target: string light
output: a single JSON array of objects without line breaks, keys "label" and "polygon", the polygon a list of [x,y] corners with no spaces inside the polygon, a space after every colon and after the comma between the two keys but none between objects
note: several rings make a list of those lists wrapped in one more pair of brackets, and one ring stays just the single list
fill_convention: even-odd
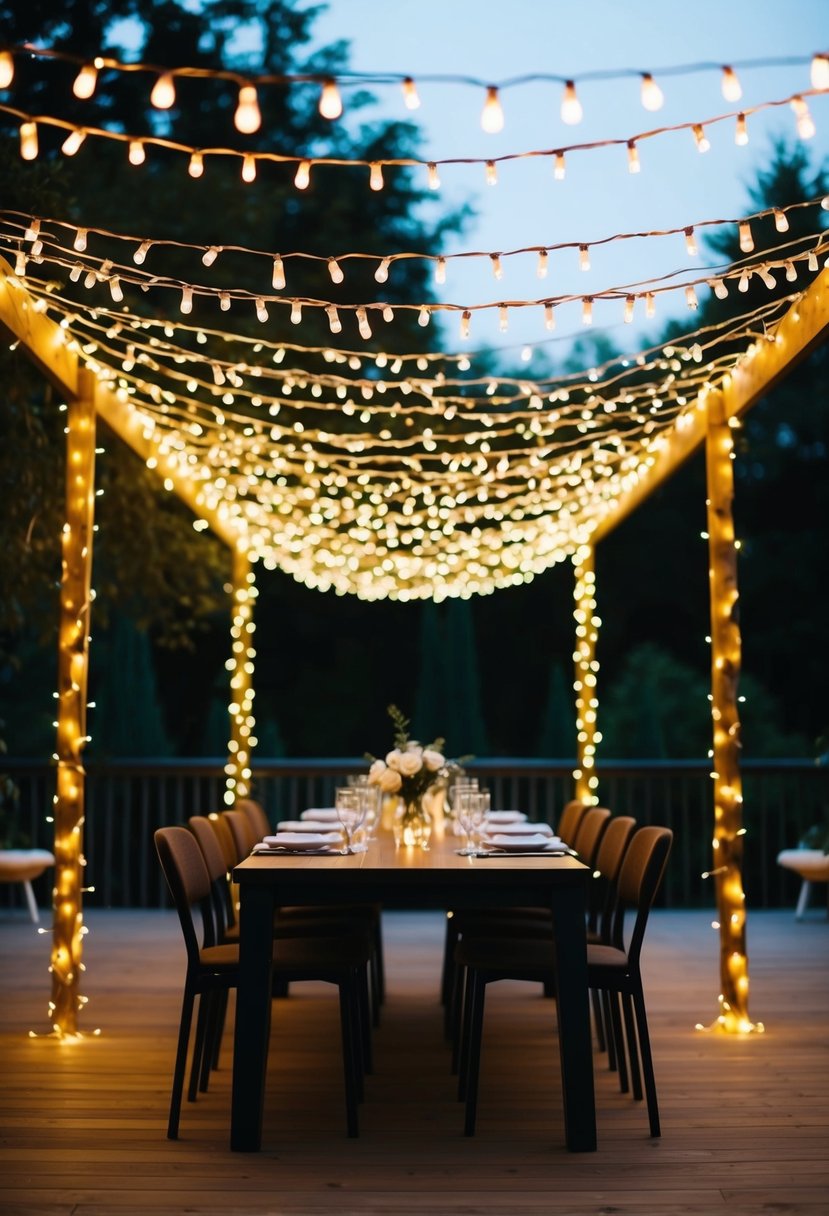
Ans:
[{"label": "string light", "polygon": [[589,252],[589,247],[586,245],[579,245],[579,267],[581,271],[586,272],[591,269],[591,264]]},{"label": "string light", "polygon": [[146,155],[144,145],[141,140],[134,139],[130,141],[128,151],[128,159],[130,164],[134,166],[139,166],[145,163]]},{"label": "string light", "polygon": [[561,150],[554,153],[554,178],[557,180],[564,180],[566,173],[565,155]]},{"label": "string light", "polygon": [[156,109],[165,110],[170,109],[175,104],[176,96],[175,82],[172,73],[167,72],[160,75],[153,86],[150,96],[151,103]]},{"label": "string light", "polygon": [[497,185],[498,179],[497,168],[495,162],[491,160],[486,162],[485,173],[486,181],[488,185],[493,186]]},{"label": "string light", "polygon": [[635,297],[631,295],[628,295],[625,300],[624,317],[624,323],[631,323],[634,318]]},{"label": "string light", "polygon": [[367,340],[372,337],[372,331],[368,319],[366,309],[362,307],[357,307],[356,314],[360,336]]},{"label": "string light", "polygon": [[203,156],[200,151],[195,150],[191,153],[188,168],[188,172],[191,178],[197,179],[202,177],[204,171]]},{"label": "string light", "polygon": [[374,277],[378,283],[385,283],[389,278],[390,258],[384,257],[380,262],[375,272]]},{"label": "string light", "polygon": [[797,96],[792,99],[791,104],[793,110],[796,116],[796,124],[799,137],[805,140],[814,137],[816,129],[808,107],[806,103],[801,96]]},{"label": "string light", "polygon": [[732,66],[725,65],[722,70],[721,88],[723,97],[728,101],[732,103],[739,101],[743,95],[743,91],[738,77]]},{"label": "string light", "polygon": [[84,228],[78,228],[74,237],[73,246],[76,251],[81,252],[85,251],[87,249],[88,239],[88,229]]},{"label": "string light", "polygon": [[9,88],[13,81],[14,77],[14,59],[12,53],[8,50],[0,50],[0,90],[5,90]]},{"label": "string light", "polygon": [[687,254],[693,257],[697,255],[698,251],[695,234],[692,226],[685,229],[685,241]]},{"label": "string light", "polygon": [[577,125],[583,119],[583,108],[577,96],[574,80],[567,80],[565,84],[561,107],[561,120],[568,125]]},{"label": "string light", "polygon": [[92,64],[84,64],[73,83],[73,93],[76,98],[84,100],[91,98],[94,94],[97,82],[98,71],[96,66]]},{"label": "string light", "polygon": [[503,271],[500,254],[494,253],[490,255],[491,268],[493,275],[496,280],[502,279],[503,275]]},{"label": "string light", "polygon": [[420,107],[420,100],[414,80],[410,77],[406,77],[401,83],[403,95],[404,103],[407,109],[414,111]]},{"label": "string light", "polygon": [[556,322],[555,319],[555,313],[553,305],[547,304],[544,309],[544,318],[545,328],[549,331],[554,331]]},{"label": "string light", "polygon": [[660,110],[664,103],[664,96],[663,92],[650,73],[643,73],[641,81],[641,102],[643,106],[647,111],[654,112]]},{"label": "string light", "polygon": [[261,297],[257,297],[255,303],[255,308],[257,319],[260,323],[265,323],[269,318],[269,314],[264,301]]},{"label": "string light", "polygon": [[298,165],[294,179],[294,185],[296,189],[303,190],[309,187],[310,181],[311,162],[305,158]]},{"label": "string light", "polygon": [[548,271],[548,254],[546,249],[539,250],[536,271],[536,276],[540,279],[546,278]]},{"label": "string light", "polygon": [[486,133],[495,134],[503,130],[504,126],[504,115],[497,87],[493,86],[488,86],[484,105],[481,116],[481,127]]},{"label": "string light", "polygon": [[460,335],[461,339],[465,340],[469,338],[471,318],[471,312],[468,310],[464,310],[461,315],[460,330]]},{"label": "string light", "polygon": [[332,304],[326,307],[326,313],[328,317],[330,332],[338,335],[342,330],[342,326],[336,306]]},{"label": "string light", "polygon": [[327,262],[327,267],[332,283],[339,284],[344,281],[344,272],[335,258],[329,258]]},{"label": "string light", "polygon": [[592,325],[593,321],[593,301],[592,297],[585,297],[582,302],[582,324],[586,326]]},{"label": "string light", "polygon": [[688,286],[685,290],[686,305],[691,310],[696,310],[698,307],[698,300],[694,286]]},{"label": "string light", "polygon": [[697,149],[700,153],[704,153],[710,150],[710,142],[707,137],[703,126],[697,123],[693,125],[692,131]]},{"label": "string light", "polygon": [[243,158],[241,173],[242,180],[247,183],[251,183],[256,179],[257,171],[256,159],[251,153],[246,153]]},{"label": "string light", "polygon": [[275,291],[284,289],[286,285],[286,281],[282,256],[276,255],[273,260],[272,275],[272,285]]},{"label": "string light", "polygon": [[789,231],[789,221],[784,211],[779,208],[775,208],[773,209],[775,228],[777,232],[783,233]]},{"label": "string light", "polygon": [[210,246],[204,253],[201,260],[206,267],[209,267],[213,265],[218,257],[219,251],[218,247],[214,246]]},{"label": "string light", "polygon": [[500,332],[507,332],[509,327],[508,310],[505,305],[499,305],[499,328]]},{"label": "string light", "polygon": [[751,226],[748,220],[743,220],[738,224],[739,244],[740,250],[745,253],[749,253],[753,251],[755,247],[752,233]]},{"label": "string light", "polygon": [[423,305],[418,309],[418,323],[421,327],[425,327],[429,325],[431,315],[431,311],[427,306]]},{"label": "string light", "polygon": [[374,191],[381,191],[384,187],[384,179],[382,166],[380,162],[372,162],[370,168],[370,188]]},{"label": "string light", "polygon": [[628,169],[630,173],[639,173],[641,168],[637,144],[631,140],[627,145]]},{"label": "string light", "polygon": [[[812,87],[819,90],[829,89],[829,54],[823,53],[818,53],[813,56],[810,69],[810,75]],[[5,87],[1,83],[0,87]]]},{"label": "string light", "polygon": [[261,125],[261,113],[259,108],[257,90],[253,85],[245,84],[239,88],[236,110],[234,116],[234,123],[237,130],[243,134],[253,134],[258,131]]},{"label": "string light", "polygon": [[85,139],[85,133],[80,129],[76,128],[67,135],[61,146],[61,150],[64,155],[69,156],[75,155],[82,145]]},{"label": "string light", "polygon": [[329,78],[324,81],[320,96],[318,109],[321,116],[330,120],[334,120],[340,117],[343,111],[343,103],[336,82],[333,78]]},{"label": "string light", "polygon": [[180,305],[180,310],[182,314],[188,314],[192,313],[193,303],[193,288],[190,286],[183,286],[182,291]]},{"label": "string light", "polygon": [[735,143],[739,146],[744,146],[748,144],[749,140],[745,113],[741,113],[737,115],[735,130]]},{"label": "string light", "polygon": [[443,256],[439,256],[436,263],[435,274],[435,282],[440,285],[444,284],[446,281],[446,258]]},{"label": "string light", "polygon": [[[133,255],[133,260],[135,264],[142,265],[145,261],[148,253],[151,247],[151,243],[149,240],[145,240],[138,246]],[[84,242],[83,248],[86,247]],[[77,243],[75,248],[78,248]]]},{"label": "string light", "polygon": [[302,307],[300,301],[292,301],[291,307],[290,320],[292,324],[297,325],[301,323],[302,319]]},{"label": "string light", "polygon": [[440,186],[440,180],[436,163],[430,161],[427,166],[427,180],[428,188],[432,190],[437,190]]},{"label": "string light", "polygon": [[19,129],[20,145],[20,153],[23,160],[33,160],[37,158],[38,154],[38,136],[36,123],[32,122],[22,122]]}]

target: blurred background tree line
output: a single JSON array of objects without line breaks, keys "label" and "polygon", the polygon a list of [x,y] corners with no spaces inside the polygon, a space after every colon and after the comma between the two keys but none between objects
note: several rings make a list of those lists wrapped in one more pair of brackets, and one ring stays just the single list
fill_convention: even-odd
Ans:
[{"label": "blurred background tree line", "polygon": [[[260,571],[257,611],[256,709],[260,755],[356,755],[385,746],[387,703],[403,705],[421,736],[445,735],[451,753],[567,758],[574,753],[572,685],[572,571],[564,565],[515,590],[441,604],[371,603],[309,591],[285,575]],[[193,532],[191,515],[119,440],[102,433],[95,552],[90,756],[222,755],[226,734],[229,554],[210,534]],[[748,415],[739,434],[735,474],[744,652],[744,743],[747,756],[812,755],[828,724],[825,699],[829,668],[823,623],[828,577],[829,414],[826,347],[816,351]],[[4,208],[207,245],[229,232],[235,244],[274,250],[386,252],[397,247],[437,254],[447,232],[464,228],[468,211],[438,217],[406,172],[398,172],[378,194],[355,175],[317,172],[300,201],[288,170],[265,166],[252,184],[241,185],[236,168],[211,163],[209,189],[183,174],[180,159],[153,153],[137,178],[123,169],[123,148],[98,142],[93,153],[65,159],[44,131],[39,161],[21,165],[16,126],[3,119],[0,134]],[[602,753],[609,757],[702,757],[709,750],[707,560],[703,456],[698,454],[597,548]],[[0,415],[0,546],[0,713],[12,755],[52,754],[60,529],[63,521],[63,423],[54,392],[17,352],[0,352],[4,400]],[[281,74],[332,73],[348,68],[347,43],[309,52],[317,9],[292,0],[215,0],[197,11],[171,0],[73,0],[28,4],[0,0],[5,41],[56,47],[88,59],[101,52],[164,66],[188,64]],[[279,130],[279,151],[375,157],[417,155],[418,130],[409,123],[328,124],[316,114],[317,88],[261,90],[262,133],[232,140],[250,150],[272,146],[266,133]],[[218,82],[179,81],[175,136],[194,147],[229,140],[235,95]],[[826,175],[802,149],[770,148],[767,167],[750,193],[748,210],[813,198],[827,189]],[[95,103],[130,130],[165,131],[169,116],[149,109],[147,77],[137,73],[101,76]],[[71,93],[74,65],[17,62],[32,111],[90,122]],[[426,263],[412,258],[383,290],[384,299],[417,300],[429,296]],[[696,317],[702,325],[770,298],[754,276],[747,296],[706,300]],[[567,364],[549,366],[549,375],[613,356],[606,337],[577,345]],[[369,271],[350,270],[343,298],[378,290]],[[310,312],[294,339],[310,345],[327,341]],[[227,282],[246,283],[253,272],[242,258],[226,262]],[[739,258],[737,238],[727,235],[711,246],[723,262]],[[194,276],[181,251],[164,254],[166,273]],[[409,348],[441,342],[438,330],[412,327]],[[771,219],[753,233],[758,250],[778,240]],[[292,266],[292,292],[317,296],[301,270]],[[368,95],[351,94],[350,113],[369,107]]]}]

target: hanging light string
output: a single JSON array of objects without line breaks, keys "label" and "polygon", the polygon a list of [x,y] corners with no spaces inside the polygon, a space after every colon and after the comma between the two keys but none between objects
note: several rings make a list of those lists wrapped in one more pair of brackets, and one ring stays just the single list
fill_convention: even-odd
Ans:
[{"label": "hanging light string", "polygon": [[[257,107],[256,88],[263,86],[314,85],[320,89],[319,112],[331,120],[339,118],[344,111],[340,90],[369,85],[395,85],[401,88],[407,109],[419,109],[421,102],[417,82],[412,74],[393,72],[309,72],[289,74],[247,74],[232,70],[181,66],[172,68],[140,62],[124,62],[109,55],[86,59],[68,52],[25,44],[0,51],[0,88],[9,88],[14,81],[15,57],[51,59],[78,65],[79,69],[72,89],[76,97],[85,101],[94,95],[99,72],[142,73],[156,76],[149,100],[159,110],[170,110],[176,103],[176,82],[181,79],[217,80],[231,84],[240,91],[236,119],[238,129],[252,133],[261,125],[249,113],[240,120],[238,112]],[[485,99],[480,123],[485,131],[498,132],[504,125],[500,96],[503,92],[526,84],[547,83],[563,84],[562,121],[572,123],[580,120],[583,112],[576,95],[576,84],[637,79],[642,107],[652,111],[660,109],[665,99],[656,79],[718,72],[722,94],[728,101],[740,100],[742,89],[737,72],[780,67],[802,67],[810,63],[810,78],[813,89],[829,86],[829,54],[819,51],[811,55],[740,60],[725,65],[710,61],[661,67],[645,71],[634,68],[593,71],[579,74],[529,73],[499,81],[458,74],[418,74],[419,84],[447,84],[469,86],[484,91]]]},{"label": "hanging light string", "polygon": [[[249,255],[266,261],[270,270],[270,286],[280,290],[288,286],[287,263],[302,261],[325,266],[330,276],[334,267],[341,269],[347,262],[368,262],[376,266],[375,277],[378,282],[387,282],[396,262],[417,260],[435,264],[439,272],[447,263],[478,259],[510,259],[527,255],[537,257],[537,275],[545,278],[550,268],[548,259],[550,254],[577,249],[583,265],[591,251],[607,245],[634,240],[678,236],[684,237],[686,252],[691,256],[698,254],[699,234],[704,230],[758,223],[772,216],[779,232],[787,231],[790,216],[805,209],[820,207],[829,211],[829,196],[821,195],[808,200],[782,206],[769,207],[738,218],[708,218],[667,228],[615,233],[601,238],[525,246],[499,252],[474,250],[442,254],[426,254],[413,251],[396,251],[384,254],[357,252],[319,254],[300,251],[276,252],[225,242],[208,245],[125,233],[12,210],[0,211],[0,219],[10,223],[16,220],[29,232],[35,223],[44,240],[47,234],[44,225],[52,229],[65,229],[72,234],[73,245],[79,240],[84,247],[92,237],[123,242],[134,247],[131,256],[135,265],[144,265],[155,251],[169,249],[193,251],[201,255],[202,264],[209,267],[220,263],[221,256],[228,253]],[[58,248],[63,247],[52,232],[51,237]]]},{"label": "hanging light string", "polygon": [[43,126],[68,132],[61,149],[65,155],[74,155],[89,136],[125,145],[129,162],[135,166],[145,165],[148,149],[161,149],[189,155],[189,175],[198,178],[204,176],[206,159],[216,157],[233,158],[241,162],[241,176],[247,183],[255,180],[258,166],[264,162],[295,167],[294,185],[300,190],[309,188],[313,167],[324,166],[368,169],[371,188],[383,188],[383,169],[404,167],[426,170],[429,189],[439,189],[439,169],[447,166],[466,165],[491,166],[520,160],[544,158],[553,160],[556,177],[565,175],[565,156],[572,153],[607,148],[625,148],[631,169],[631,155],[641,143],[665,134],[686,131],[692,132],[699,151],[707,150],[706,128],[735,120],[735,141],[739,146],[748,142],[747,117],[786,106],[794,110],[798,134],[803,140],[815,135],[815,127],[805,99],[824,96],[829,87],[806,90],[780,99],[765,101],[738,111],[729,111],[706,119],[652,128],[628,137],[569,144],[553,148],[503,154],[492,158],[466,157],[445,158],[426,161],[411,157],[382,158],[372,161],[359,158],[309,156],[271,152],[247,152],[227,147],[197,147],[152,134],[138,135],[77,124],[58,117],[32,114],[7,105],[0,105],[0,112],[20,122],[20,148],[22,159],[35,160],[39,153],[38,127]]}]

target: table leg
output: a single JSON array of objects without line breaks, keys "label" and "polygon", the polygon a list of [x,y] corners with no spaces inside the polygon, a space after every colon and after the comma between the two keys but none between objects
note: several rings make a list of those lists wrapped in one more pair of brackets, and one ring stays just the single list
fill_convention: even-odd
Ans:
[{"label": "table leg", "polygon": [[585,918],[585,892],[583,887],[568,887],[554,890],[552,896],[556,962],[556,982],[562,1085],[567,1149],[578,1152],[596,1150],[596,1130],[592,1051],[587,975]]},{"label": "table leg", "polygon": [[232,1084],[231,1131],[230,1148],[236,1151],[258,1151],[261,1146],[263,1113],[270,1030],[273,938],[273,893],[266,888],[242,886],[240,890],[240,966],[236,1008]]}]

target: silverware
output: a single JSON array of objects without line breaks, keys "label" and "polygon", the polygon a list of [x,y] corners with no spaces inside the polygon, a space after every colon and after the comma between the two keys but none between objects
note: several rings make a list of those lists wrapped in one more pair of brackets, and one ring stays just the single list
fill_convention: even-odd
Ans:
[{"label": "silverware", "polygon": [[494,857],[503,859],[513,857],[559,857],[576,855],[570,850],[550,850],[539,849],[526,851],[504,850],[494,850],[478,851],[465,855],[477,858],[489,858]]}]

